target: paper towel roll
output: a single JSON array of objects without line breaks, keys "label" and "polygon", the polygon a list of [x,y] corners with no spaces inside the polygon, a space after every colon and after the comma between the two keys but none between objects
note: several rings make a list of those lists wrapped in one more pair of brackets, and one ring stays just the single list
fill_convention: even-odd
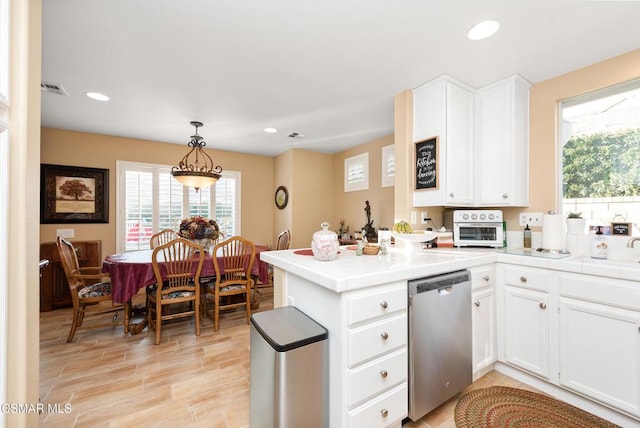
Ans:
[{"label": "paper towel roll", "polygon": [[564,241],[565,235],[563,227],[564,223],[563,218],[560,214],[544,214],[542,220],[542,248],[548,250],[565,250],[565,245]]}]

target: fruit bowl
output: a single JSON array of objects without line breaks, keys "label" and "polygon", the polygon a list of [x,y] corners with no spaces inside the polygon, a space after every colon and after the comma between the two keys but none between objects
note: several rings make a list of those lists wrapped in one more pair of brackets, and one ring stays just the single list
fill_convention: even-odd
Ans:
[{"label": "fruit bowl", "polygon": [[411,233],[407,233],[391,232],[392,236],[397,240],[412,243],[420,243],[430,241],[436,238],[437,234],[432,231],[415,231]]}]

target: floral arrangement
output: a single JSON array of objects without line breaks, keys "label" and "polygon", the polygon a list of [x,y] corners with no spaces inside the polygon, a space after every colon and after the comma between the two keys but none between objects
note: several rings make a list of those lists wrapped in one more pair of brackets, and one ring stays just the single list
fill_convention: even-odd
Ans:
[{"label": "floral arrangement", "polygon": [[219,228],[215,220],[209,219],[199,216],[192,217],[183,219],[180,224],[178,233],[181,237],[192,240],[197,239],[217,239],[219,235]]},{"label": "floral arrangement", "polygon": [[346,225],[346,223],[344,219],[341,219],[339,223],[339,228],[338,226],[337,234],[339,238],[341,238],[346,234],[347,236],[350,230],[350,229],[349,225]]}]

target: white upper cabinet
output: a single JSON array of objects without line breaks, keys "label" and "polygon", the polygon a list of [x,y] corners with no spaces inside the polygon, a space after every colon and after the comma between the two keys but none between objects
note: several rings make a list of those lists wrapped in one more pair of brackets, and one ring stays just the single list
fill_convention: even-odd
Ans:
[{"label": "white upper cabinet", "polygon": [[[474,92],[472,88],[447,76],[442,76],[413,90],[413,139],[414,143],[437,136],[439,140],[437,151],[437,187],[423,190],[415,190],[413,194],[413,206],[453,205],[458,206],[472,206],[474,201],[473,174],[473,112]],[[415,172],[415,164],[411,169]]]},{"label": "white upper cabinet", "polygon": [[[413,143],[439,136],[437,164],[437,187],[413,191],[413,206],[457,206],[464,207],[487,206],[528,206],[529,100],[530,84],[520,76],[516,75],[477,90],[445,75],[424,84],[413,90]],[[415,175],[415,165],[411,167]]]},{"label": "white upper cabinet", "polygon": [[529,141],[529,83],[519,76],[515,75],[492,85],[479,89],[475,97],[475,151],[476,185],[475,190],[476,206],[528,206],[528,180],[529,172],[528,163]]}]

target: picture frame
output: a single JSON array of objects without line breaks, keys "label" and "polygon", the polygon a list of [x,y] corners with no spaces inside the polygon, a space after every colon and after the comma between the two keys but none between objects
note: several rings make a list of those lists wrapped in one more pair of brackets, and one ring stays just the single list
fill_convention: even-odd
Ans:
[{"label": "picture frame", "polygon": [[279,186],[276,190],[275,193],[274,198],[276,206],[279,209],[283,209],[287,206],[288,202],[288,198],[289,198],[287,189],[283,186]]},{"label": "picture frame", "polygon": [[435,136],[427,139],[415,142],[414,165],[414,185],[415,190],[437,190],[439,187],[439,172],[438,168],[439,146],[439,137]]},{"label": "picture frame", "polygon": [[108,203],[109,169],[92,168],[49,164],[41,164],[41,189],[40,220],[41,224],[66,223],[109,223]]}]

